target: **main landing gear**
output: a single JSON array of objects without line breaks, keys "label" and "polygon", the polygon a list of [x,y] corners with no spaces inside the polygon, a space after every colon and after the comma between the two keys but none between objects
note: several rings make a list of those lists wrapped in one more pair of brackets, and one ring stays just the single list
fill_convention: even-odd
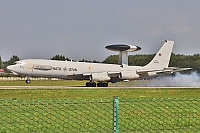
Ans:
[{"label": "main landing gear", "polygon": [[97,82],[97,87],[108,87],[108,83],[106,82],[99,82],[98,84]]},{"label": "main landing gear", "polygon": [[86,87],[97,87],[95,86],[100,87],[108,87],[108,83],[106,82],[98,82],[97,84],[94,82],[87,82],[86,85]]},{"label": "main landing gear", "polygon": [[94,82],[87,82],[86,85],[86,87],[96,87],[96,83]]}]

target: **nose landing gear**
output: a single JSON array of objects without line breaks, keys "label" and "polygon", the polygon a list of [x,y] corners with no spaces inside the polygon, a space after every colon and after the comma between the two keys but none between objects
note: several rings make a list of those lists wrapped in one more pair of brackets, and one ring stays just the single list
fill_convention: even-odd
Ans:
[{"label": "nose landing gear", "polygon": [[27,78],[26,83],[29,84],[30,84],[31,80],[30,79],[28,80]]},{"label": "nose landing gear", "polygon": [[27,76],[27,78],[26,83],[29,84],[31,83],[30,77]]}]

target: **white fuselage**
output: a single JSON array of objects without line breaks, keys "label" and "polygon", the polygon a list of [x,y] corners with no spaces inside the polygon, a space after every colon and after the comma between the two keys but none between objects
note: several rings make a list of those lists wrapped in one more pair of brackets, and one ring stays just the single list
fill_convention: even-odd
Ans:
[{"label": "white fuselage", "polygon": [[[118,75],[121,73],[129,73],[133,75],[137,75],[135,70],[141,69],[144,67],[136,66],[118,65],[112,64],[92,63],[81,62],[65,61],[48,60],[30,59],[26,59],[28,60],[23,60],[19,61],[14,65],[9,66],[8,69],[9,69],[18,74],[23,76],[38,77],[58,78],[65,79],[88,79],[89,75],[95,74],[99,74],[104,73],[105,75],[114,74]],[[137,79],[139,76],[138,74],[138,77],[136,76]]]}]

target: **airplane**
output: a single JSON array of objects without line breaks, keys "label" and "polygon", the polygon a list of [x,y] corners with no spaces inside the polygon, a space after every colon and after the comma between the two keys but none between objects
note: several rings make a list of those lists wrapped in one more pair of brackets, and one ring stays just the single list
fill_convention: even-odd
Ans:
[{"label": "airplane", "polygon": [[168,67],[174,43],[175,41],[165,40],[164,44],[158,52],[154,57],[151,62],[144,66],[128,66],[128,57],[127,52],[132,51],[137,51],[141,49],[140,47],[126,44],[121,44],[105,46],[107,47],[105,48],[116,51],[120,51],[119,63],[117,64],[90,63],[83,62],[67,61],[46,60],[40,59],[28,59],[17,61],[13,65],[7,66],[7,69],[16,74],[26,77],[26,83],[28,84],[31,82],[30,77],[37,77],[54,78],[70,80],[90,80],[86,83],[86,87],[108,87],[108,82],[114,83],[122,81],[127,81],[148,78],[169,74],[179,71],[190,70],[191,68]]}]

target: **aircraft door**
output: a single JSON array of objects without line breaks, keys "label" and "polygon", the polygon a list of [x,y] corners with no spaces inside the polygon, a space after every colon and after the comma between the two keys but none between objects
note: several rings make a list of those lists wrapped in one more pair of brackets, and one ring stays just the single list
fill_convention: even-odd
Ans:
[{"label": "aircraft door", "polygon": [[28,70],[31,70],[33,73],[33,66],[32,61],[29,60],[28,63]]}]

